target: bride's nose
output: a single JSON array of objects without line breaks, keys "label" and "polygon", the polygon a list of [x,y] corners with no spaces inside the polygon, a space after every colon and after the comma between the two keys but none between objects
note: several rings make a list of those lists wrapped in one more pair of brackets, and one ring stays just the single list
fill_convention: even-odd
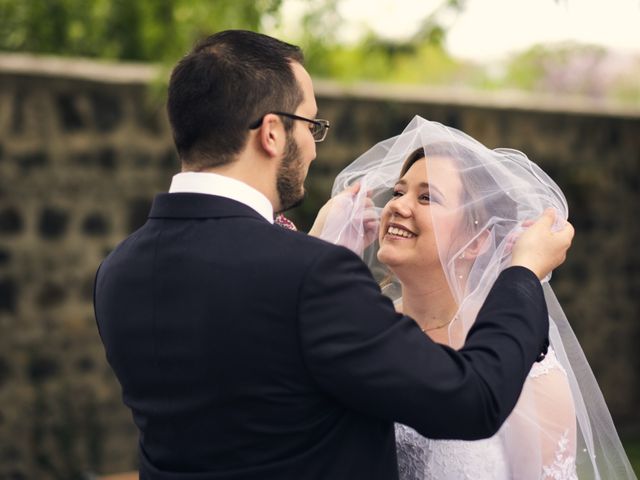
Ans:
[{"label": "bride's nose", "polygon": [[390,210],[392,215],[396,215],[407,218],[411,216],[412,209],[407,199],[408,195],[404,195],[398,198],[397,198],[390,202]]}]

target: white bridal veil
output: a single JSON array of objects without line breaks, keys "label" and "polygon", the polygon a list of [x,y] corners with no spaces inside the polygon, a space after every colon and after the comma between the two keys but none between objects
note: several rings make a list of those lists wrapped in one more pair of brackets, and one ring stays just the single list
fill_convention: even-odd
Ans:
[{"label": "white bridal veil", "polygon": [[[569,216],[564,194],[551,178],[521,152],[509,149],[489,149],[460,131],[416,116],[401,134],[377,144],[341,172],[334,182],[333,198],[321,238],[349,247],[365,260],[387,294],[396,302],[401,302],[401,284],[376,257],[378,241],[370,242],[372,214],[377,216],[388,201],[407,159],[417,151],[426,158],[427,180],[435,186],[430,191],[433,207],[429,209],[441,263],[459,310],[448,328],[450,346],[460,347],[490,289],[500,272],[510,264],[510,252],[514,239],[525,221],[538,218],[546,207],[555,207],[560,224]],[[581,348],[546,278],[543,287],[550,317],[550,341],[552,357],[534,366],[515,409],[500,431],[513,478],[573,478],[588,479],[636,479],[619,439],[603,397]],[[437,178],[456,178],[460,187],[458,193],[441,191],[453,182],[437,184]],[[356,194],[340,193],[358,181],[361,187]],[[451,235],[451,218],[457,218],[455,233]]]}]

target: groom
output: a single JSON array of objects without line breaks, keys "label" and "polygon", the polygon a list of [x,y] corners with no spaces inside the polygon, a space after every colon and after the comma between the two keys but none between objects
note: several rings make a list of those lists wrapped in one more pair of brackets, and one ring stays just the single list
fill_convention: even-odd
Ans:
[{"label": "groom", "polygon": [[522,235],[514,247],[514,266],[501,273],[461,351],[432,343],[411,319],[396,314],[359,258],[346,249],[273,225],[273,214],[295,205],[302,198],[306,173],[329,126],[316,118],[317,109],[310,77],[303,67],[299,48],[253,32],[225,30],[206,39],[175,66],[169,86],[168,111],[183,172],[174,176],[169,193],[156,196],[146,224],[124,241],[103,261],[95,281],[95,315],[108,360],[122,385],[124,403],[130,407],[140,434],[140,478],[156,480],[271,479],[397,479],[393,421],[403,422],[430,438],[477,439],[493,435],[512,410],[529,369],[545,347],[548,327],[547,314],[539,279],[562,262],[573,235],[571,226],[552,234],[553,215],[545,215]]}]

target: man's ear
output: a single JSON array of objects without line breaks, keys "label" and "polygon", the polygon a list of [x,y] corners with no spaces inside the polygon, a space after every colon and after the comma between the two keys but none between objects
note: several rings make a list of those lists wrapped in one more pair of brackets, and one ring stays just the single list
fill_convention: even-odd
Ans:
[{"label": "man's ear", "polygon": [[464,257],[470,259],[474,259],[481,255],[487,251],[490,245],[490,232],[485,229],[480,232],[474,239],[464,250]]},{"label": "man's ear", "polygon": [[280,155],[284,147],[285,141],[285,133],[284,126],[280,117],[274,114],[268,114],[264,116],[259,132],[259,139],[262,149],[266,152],[269,157],[276,157]]}]

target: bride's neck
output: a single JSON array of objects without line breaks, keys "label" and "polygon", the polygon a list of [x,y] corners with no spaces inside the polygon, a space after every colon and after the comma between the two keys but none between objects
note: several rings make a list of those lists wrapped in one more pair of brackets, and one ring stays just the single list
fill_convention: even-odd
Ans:
[{"label": "bride's neck", "polygon": [[402,307],[403,313],[414,319],[419,325],[421,329],[432,336],[431,332],[437,333],[440,326],[443,333],[447,331],[446,325],[452,320],[456,313],[457,309],[457,305],[452,295],[447,281],[443,278],[442,280],[431,279],[418,282],[402,283]]}]

